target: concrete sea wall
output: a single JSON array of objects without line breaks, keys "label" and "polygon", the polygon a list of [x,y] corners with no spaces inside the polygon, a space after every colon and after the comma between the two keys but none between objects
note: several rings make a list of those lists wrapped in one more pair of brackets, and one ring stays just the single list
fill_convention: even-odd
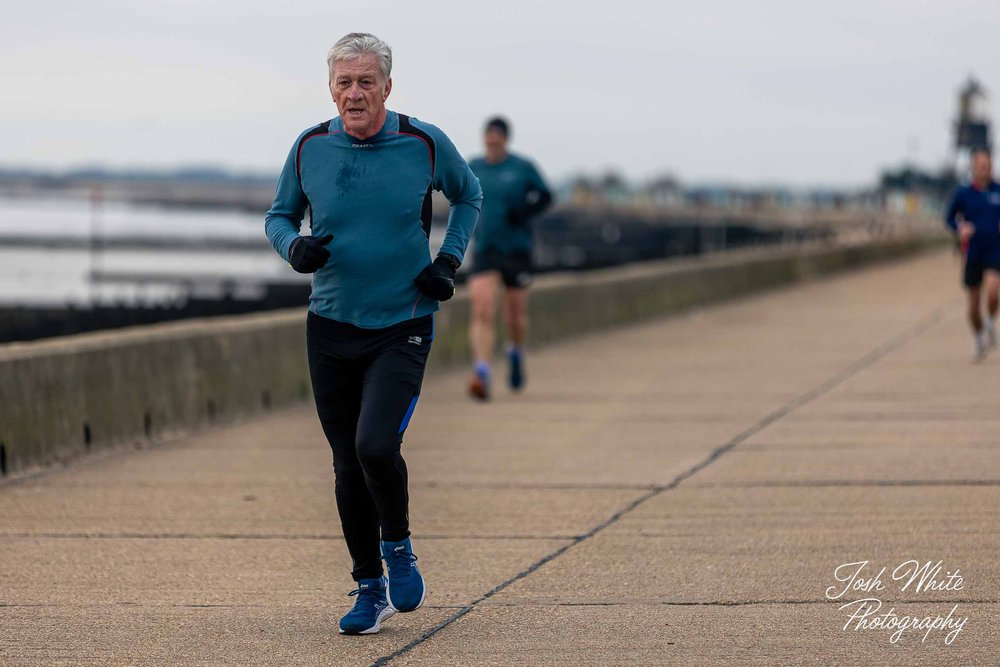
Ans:
[{"label": "concrete sea wall", "polygon": [[[310,398],[309,378],[305,355],[305,310],[295,309],[255,315],[212,318],[0,346],[0,471],[5,477],[56,464],[96,449],[126,445],[138,446],[218,423],[231,421]],[[532,345],[547,344],[597,330],[611,328],[852,268],[911,255],[938,242],[923,238],[900,238],[853,246],[769,249],[649,263],[586,273],[547,276],[539,280],[532,293],[530,311]],[[429,373],[466,363],[468,356],[467,327],[469,303],[462,292],[438,313]]]}]

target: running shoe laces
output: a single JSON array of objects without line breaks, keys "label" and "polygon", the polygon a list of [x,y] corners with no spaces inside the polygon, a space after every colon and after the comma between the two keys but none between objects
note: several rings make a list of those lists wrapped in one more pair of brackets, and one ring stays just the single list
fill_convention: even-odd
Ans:
[{"label": "running shoe laces", "polygon": [[381,601],[380,590],[375,589],[367,585],[364,585],[348,593],[349,597],[358,596],[369,596],[375,599],[376,603]]},{"label": "running shoe laces", "polygon": [[391,562],[387,559],[387,564],[389,568],[410,568],[415,567],[414,562],[419,559],[416,555],[406,549],[405,545],[400,545],[393,548]]}]

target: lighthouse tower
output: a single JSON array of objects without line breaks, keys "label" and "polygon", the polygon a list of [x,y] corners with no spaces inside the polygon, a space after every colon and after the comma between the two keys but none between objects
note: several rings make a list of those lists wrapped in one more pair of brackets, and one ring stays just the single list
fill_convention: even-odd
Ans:
[{"label": "lighthouse tower", "polygon": [[955,120],[953,154],[957,174],[968,174],[970,152],[979,149],[992,150],[992,142],[988,101],[985,90],[974,77],[970,76],[959,92],[959,101],[958,116]]}]

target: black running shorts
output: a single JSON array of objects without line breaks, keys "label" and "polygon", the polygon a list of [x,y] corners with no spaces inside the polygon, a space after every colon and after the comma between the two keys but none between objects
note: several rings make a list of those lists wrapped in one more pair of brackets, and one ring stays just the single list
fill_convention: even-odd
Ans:
[{"label": "black running shorts", "polygon": [[520,252],[506,253],[493,249],[488,249],[483,252],[475,252],[473,256],[473,262],[470,274],[474,275],[490,271],[498,271],[504,284],[508,288],[528,288],[533,281],[533,267],[532,256],[530,252]]}]

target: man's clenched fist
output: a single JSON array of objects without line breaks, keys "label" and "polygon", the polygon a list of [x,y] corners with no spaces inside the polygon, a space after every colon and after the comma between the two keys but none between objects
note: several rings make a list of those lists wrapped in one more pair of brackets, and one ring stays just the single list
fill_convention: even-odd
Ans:
[{"label": "man's clenched fist", "polygon": [[295,271],[306,274],[315,272],[325,266],[330,256],[330,252],[325,247],[332,239],[333,235],[328,235],[318,238],[311,236],[301,236],[292,243],[289,254],[289,264]]}]

